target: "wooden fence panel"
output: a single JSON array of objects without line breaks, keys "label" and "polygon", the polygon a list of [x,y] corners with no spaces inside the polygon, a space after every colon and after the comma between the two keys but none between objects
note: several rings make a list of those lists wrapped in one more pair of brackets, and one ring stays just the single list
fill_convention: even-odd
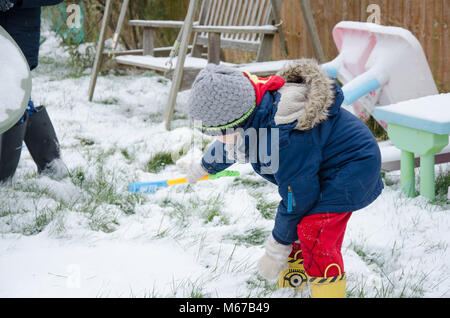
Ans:
[{"label": "wooden fence panel", "polygon": [[[336,56],[337,52],[332,36],[332,29],[341,20],[366,22],[371,13],[367,13],[367,7],[371,4],[378,4],[381,10],[381,24],[406,28],[414,34],[422,45],[435,78],[436,83],[441,92],[450,92],[450,36],[449,31],[450,9],[450,0],[311,0],[311,8],[315,20],[326,58],[330,60]],[[289,58],[312,57],[314,56],[302,17],[299,0],[284,0],[281,10],[281,18],[284,22],[285,35],[289,51]],[[274,60],[283,59],[279,41],[275,40],[272,55]]]}]

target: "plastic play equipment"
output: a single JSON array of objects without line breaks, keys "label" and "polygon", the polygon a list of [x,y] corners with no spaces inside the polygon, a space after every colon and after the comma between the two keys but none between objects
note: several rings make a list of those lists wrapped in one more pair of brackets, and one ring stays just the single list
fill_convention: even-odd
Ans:
[{"label": "plastic play equipment", "polygon": [[[160,188],[167,187],[173,185],[183,184],[187,183],[186,178],[181,178],[177,179],[174,179],[158,181],[133,183],[129,185],[129,193],[154,193]],[[213,175],[209,175],[209,174],[202,178],[197,181],[213,180],[225,177],[236,177],[240,175],[239,171],[234,171],[226,170]]]},{"label": "plastic play equipment", "polygon": [[[344,106],[364,121],[373,115],[378,107],[390,105],[395,108],[398,103],[427,96],[437,95],[438,91],[421,44],[411,32],[403,28],[377,25],[372,23],[342,21],[333,28],[333,37],[339,52],[338,56],[332,61],[321,65],[330,77],[338,79],[343,85],[342,89],[345,97]],[[401,169],[401,162],[402,150],[394,146],[391,141],[379,142],[385,172]],[[436,163],[450,162],[450,147],[446,146],[435,158]],[[388,131],[388,124],[380,117],[374,116],[383,127]],[[420,166],[419,155],[414,160],[414,166]]]},{"label": "plastic play equipment", "polygon": [[420,155],[420,194],[433,201],[435,197],[435,155],[444,149],[449,143],[450,123],[450,94],[440,94],[402,102],[393,105],[381,107],[375,109],[375,118],[388,122],[388,134],[394,145],[401,150],[401,186],[404,193],[412,198],[415,194],[415,154]]},{"label": "plastic play equipment", "polygon": [[364,120],[373,114],[375,107],[394,104],[406,100],[419,98],[425,96],[439,94],[423,50],[417,38],[408,30],[398,27],[383,26],[371,23],[342,21],[333,28],[333,37],[339,52],[338,56],[332,61],[322,65],[330,77],[339,79],[342,84],[345,98],[344,105],[352,105],[354,113]]},{"label": "plastic play equipment", "polygon": [[8,130],[22,117],[24,113],[30,98],[32,82],[30,70],[27,61],[19,47],[9,34],[0,25],[0,84],[0,134]]}]

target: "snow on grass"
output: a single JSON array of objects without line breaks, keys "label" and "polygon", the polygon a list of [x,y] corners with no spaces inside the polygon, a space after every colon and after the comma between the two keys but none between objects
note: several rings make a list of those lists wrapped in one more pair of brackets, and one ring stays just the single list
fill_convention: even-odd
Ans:
[{"label": "snow on grass", "polygon": [[[64,160],[71,174],[59,182],[36,174],[36,167],[25,148],[14,181],[0,188],[0,297],[306,297],[291,290],[277,290],[275,282],[268,282],[258,275],[255,262],[264,254],[263,243],[272,228],[279,197],[276,187],[257,176],[248,164],[231,167],[241,172],[241,177],[199,182],[195,185],[180,185],[162,189],[151,195],[128,194],[128,183],[181,177],[168,154],[182,154],[199,135],[187,127],[186,112],[187,91],[179,94],[173,131],[165,131],[162,116],[169,89],[169,81],[151,72],[108,72],[99,77],[93,102],[86,101],[90,73],[72,77],[67,55],[58,47],[56,38],[50,36],[41,48],[41,64],[33,75],[33,98],[37,104],[46,104],[60,141]],[[419,197],[412,199],[404,197],[399,190],[398,172],[385,175],[387,187],[378,200],[368,208],[354,214],[349,222],[343,246],[343,253],[348,280],[347,293],[349,297],[450,297],[449,206],[446,200],[431,204]],[[210,139],[195,142],[196,151],[203,149]],[[448,174],[448,166],[443,165],[438,174]]]}]

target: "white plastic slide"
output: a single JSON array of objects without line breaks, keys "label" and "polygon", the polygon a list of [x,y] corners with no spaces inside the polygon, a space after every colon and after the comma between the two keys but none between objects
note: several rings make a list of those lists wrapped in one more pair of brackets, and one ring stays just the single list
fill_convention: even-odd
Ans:
[{"label": "white plastic slide", "polygon": [[342,82],[345,97],[344,104],[353,107],[352,111],[364,121],[373,113],[374,107],[389,105],[403,101],[431,95],[439,94],[423,50],[417,38],[408,30],[398,27],[383,26],[371,23],[342,21],[333,28],[333,37],[339,52],[338,56],[332,61],[323,65],[330,77],[337,78]]},{"label": "white plastic slide", "polygon": [[[333,37],[339,52],[338,56],[332,61],[321,65],[331,78],[337,78],[343,85],[344,99],[344,108],[352,112],[363,120],[367,120],[374,112],[375,107],[391,105],[428,96],[437,95],[438,91],[421,44],[411,32],[405,29],[397,27],[383,26],[371,23],[342,21],[333,28]],[[398,170],[400,166],[400,151],[388,141],[379,143],[382,156],[383,170],[387,171]],[[440,154],[436,155],[436,163],[450,162],[450,148],[446,147]],[[380,122],[386,129],[387,123]],[[417,157],[416,166],[420,164]]]},{"label": "white plastic slide", "polygon": [[21,118],[24,113],[30,98],[32,83],[30,70],[27,62],[22,52],[16,43],[6,31],[0,25],[0,134],[6,131],[10,128]]}]

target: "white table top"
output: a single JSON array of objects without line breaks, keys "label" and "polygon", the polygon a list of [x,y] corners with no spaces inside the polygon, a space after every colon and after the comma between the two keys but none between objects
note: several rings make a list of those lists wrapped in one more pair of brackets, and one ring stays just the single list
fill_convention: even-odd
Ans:
[{"label": "white table top", "polygon": [[450,93],[445,94],[442,94],[427,96],[420,98],[401,102],[396,104],[375,108],[375,118],[386,122],[440,134],[450,134]]}]

